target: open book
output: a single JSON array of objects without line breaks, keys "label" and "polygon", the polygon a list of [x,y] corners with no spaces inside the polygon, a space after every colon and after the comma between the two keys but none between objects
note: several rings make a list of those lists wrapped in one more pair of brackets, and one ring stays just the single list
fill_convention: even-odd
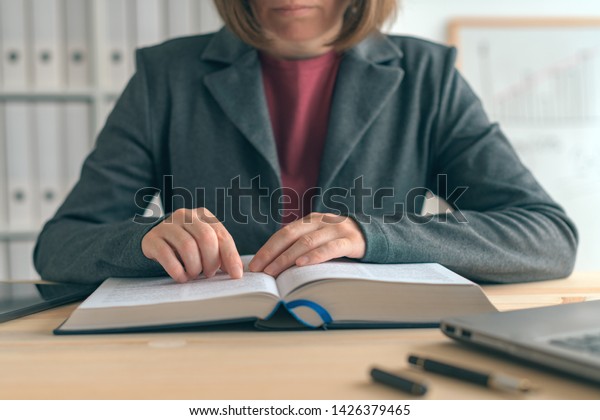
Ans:
[{"label": "open book", "polygon": [[[183,284],[176,283],[170,278],[107,279],[94,293],[87,298],[54,333],[59,334],[153,330],[188,326],[247,321],[256,322],[261,329],[291,327],[289,319],[297,326],[319,328],[435,326],[445,317],[475,313],[496,311],[479,286],[438,264],[369,264],[346,261],[335,261],[312,266],[290,268],[275,278],[265,274],[245,271],[242,279],[232,280],[225,274],[219,274],[210,279],[202,278]],[[282,322],[281,313],[287,314],[287,322]],[[252,257],[246,255],[243,259],[246,265]]]}]

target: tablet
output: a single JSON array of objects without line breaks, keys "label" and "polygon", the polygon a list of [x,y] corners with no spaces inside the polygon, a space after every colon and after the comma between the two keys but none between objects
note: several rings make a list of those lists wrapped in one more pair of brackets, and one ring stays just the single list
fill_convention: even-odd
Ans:
[{"label": "tablet", "polygon": [[0,282],[0,322],[4,322],[69,303],[86,298],[96,287],[68,285],[53,283]]}]

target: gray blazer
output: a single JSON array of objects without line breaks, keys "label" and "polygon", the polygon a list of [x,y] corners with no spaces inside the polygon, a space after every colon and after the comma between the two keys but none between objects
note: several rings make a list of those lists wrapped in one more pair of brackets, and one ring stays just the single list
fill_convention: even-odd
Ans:
[{"label": "gray blazer", "polygon": [[[507,282],[555,278],[568,275],[573,267],[577,244],[576,229],[560,207],[549,197],[519,160],[497,124],[490,123],[477,97],[454,67],[456,50],[411,37],[374,35],[344,54],[337,79],[319,180],[320,195],[313,201],[313,211],[343,213],[358,220],[367,242],[365,262],[383,263],[438,262],[473,280]],[[181,207],[206,207],[216,214],[232,235],[241,254],[254,254],[279,227],[280,170],[264,94],[257,51],[223,28],[219,33],[178,39],[137,51],[137,70],[116,105],[84,165],[81,178],[55,216],[44,226],[35,250],[35,265],[43,279],[92,284],[111,276],[148,276],[164,274],[160,266],[142,256],[140,240],[160,219],[139,217],[149,195],[160,190],[166,213]],[[428,190],[446,199],[458,210],[451,215],[419,216],[424,195]]]}]

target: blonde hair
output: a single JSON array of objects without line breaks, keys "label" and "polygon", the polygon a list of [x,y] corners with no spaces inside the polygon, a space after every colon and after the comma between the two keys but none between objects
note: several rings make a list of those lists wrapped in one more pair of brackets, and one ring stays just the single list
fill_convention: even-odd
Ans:
[{"label": "blonde hair", "polygon": [[[397,0],[351,0],[350,6],[346,12],[341,30],[337,38],[329,44],[335,49],[341,51],[351,48],[367,37],[371,33],[379,31],[385,22],[397,13]],[[253,14],[248,0],[214,0],[217,9],[226,26],[231,30],[243,41],[259,49],[264,49],[269,46],[269,41],[264,34],[258,22]]]}]

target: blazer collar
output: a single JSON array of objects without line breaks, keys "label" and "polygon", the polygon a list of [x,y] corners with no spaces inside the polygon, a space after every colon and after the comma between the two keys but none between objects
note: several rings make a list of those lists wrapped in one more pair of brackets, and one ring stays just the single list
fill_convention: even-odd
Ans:
[{"label": "blazer collar", "polygon": [[280,180],[280,171],[276,146],[272,130],[268,108],[264,92],[260,63],[256,49],[244,43],[227,28],[223,28],[214,35],[202,54],[202,59],[223,64],[223,68],[204,76],[204,84],[230,120],[266,161]]},{"label": "blazer collar", "polygon": [[[404,54],[386,35],[374,34],[349,50],[341,64],[336,81],[335,89],[330,112],[328,131],[321,162],[318,185],[324,190],[337,185],[334,178],[344,166],[355,148],[365,135],[392,96],[398,89],[404,76],[401,59]],[[359,166],[353,169],[355,178],[364,175]],[[317,200],[315,211],[326,211]]]},{"label": "blazer collar", "polygon": [[[353,150],[382,110],[385,104],[399,86],[404,74],[399,61],[403,53],[386,36],[377,34],[369,37],[346,53],[340,66],[333,97],[327,137],[320,167],[319,186],[325,188],[331,186],[337,174],[347,161]],[[244,43],[225,27],[213,36],[202,55],[202,59],[230,65],[204,76],[204,83],[227,116],[269,164],[279,179],[281,179],[276,146],[263,86],[260,62],[256,49]]]}]

